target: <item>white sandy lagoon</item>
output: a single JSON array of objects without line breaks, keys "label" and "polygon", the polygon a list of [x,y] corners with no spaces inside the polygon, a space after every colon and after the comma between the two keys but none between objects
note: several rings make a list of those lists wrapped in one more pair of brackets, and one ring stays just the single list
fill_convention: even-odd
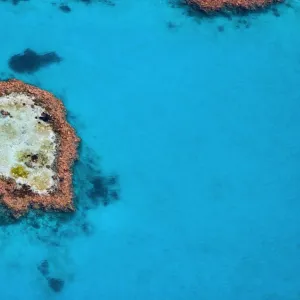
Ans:
[{"label": "white sandy lagoon", "polygon": [[19,184],[26,184],[30,186],[34,192],[41,194],[47,193],[54,188],[56,184],[55,177],[55,172],[53,169],[57,147],[56,142],[56,136],[50,124],[39,119],[42,113],[46,113],[43,108],[35,104],[32,98],[24,94],[16,94],[12,94],[0,97],[0,176],[6,178],[13,178]]}]

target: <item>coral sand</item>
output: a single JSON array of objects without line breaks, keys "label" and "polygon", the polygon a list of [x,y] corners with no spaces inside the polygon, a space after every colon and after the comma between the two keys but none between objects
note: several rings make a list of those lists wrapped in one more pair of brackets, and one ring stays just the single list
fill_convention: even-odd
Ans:
[{"label": "coral sand", "polygon": [[30,207],[66,211],[73,210],[72,171],[72,166],[77,154],[77,147],[79,140],[73,129],[65,120],[65,109],[61,101],[55,98],[52,94],[17,80],[12,80],[7,82],[0,82],[0,201],[15,217],[19,217],[27,211]]},{"label": "coral sand", "polygon": [[253,10],[265,7],[266,6],[276,2],[281,2],[281,0],[186,0],[188,4],[197,7],[203,11],[209,12],[220,11],[226,9],[234,9]]}]

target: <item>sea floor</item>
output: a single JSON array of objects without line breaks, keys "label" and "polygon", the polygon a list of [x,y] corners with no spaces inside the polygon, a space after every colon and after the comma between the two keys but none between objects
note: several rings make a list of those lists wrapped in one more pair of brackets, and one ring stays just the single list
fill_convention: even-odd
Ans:
[{"label": "sea floor", "polygon": [[[300,300],[300,33],[300,3],[294,0],[267,12],[245,16],[206,18],[165,0],[117,0],[86,3],[75,0],[54,5],[51,1],[31,0],[16,2],[0,1],[1,32],[0,71],[2,79],[17,78],[50,91],[63,100],[68,112],[69,120],[82,138],[81,157],[74,170],[77,212],[73,215],[32,213],[17,224],[2,224],[0,228],[0,298],[4,300],[46,300],[50,299],[95,300]],[[11,63],[11,58],[27,50],[36,58],[37,68],[30,60],[17,67]],[[47,52],[55,52],[48,56],[40,56]]]}]

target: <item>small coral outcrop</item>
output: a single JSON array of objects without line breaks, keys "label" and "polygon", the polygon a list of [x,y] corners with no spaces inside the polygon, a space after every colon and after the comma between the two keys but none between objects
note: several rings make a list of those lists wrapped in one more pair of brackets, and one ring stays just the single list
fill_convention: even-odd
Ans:
[{"label": "small coral outcrop", "polygon": [[61,101],[57,99],[50,93],[17,80],[12,80],[5,82],[0,82],[0,203],[10,210],[15,217],[23,215],[30,207],[35,208],[66,211],[73,210],[72,169],[73,163],[77,156],[77,148],[79,140],[73,129],[67,122],[65,118],[65,109]]}]

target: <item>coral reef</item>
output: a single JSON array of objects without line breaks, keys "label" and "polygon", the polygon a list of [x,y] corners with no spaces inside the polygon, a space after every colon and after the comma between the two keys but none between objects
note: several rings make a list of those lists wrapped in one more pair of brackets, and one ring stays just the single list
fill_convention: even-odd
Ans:
[{"label": "coral reef", "polygon": [[224,10],[237,10],[250,11],[263,8],[274,3],[283,2],[283,0],[186,0],[187,4],[195,7],[198,8],[203,11],[209,13],[214,12],[218,12]]},{"label": "coral reef", "polygon": [[17,80],[12,80],[0,83],[0,203],[5,206],[16,218],[22,215],[31,207],[37,209],[68,211],[74,210],[73,200],[72,171],[73,163],[77,156],[77,148],[79,140],[73,129],[65,120],[65,109],[61,101],[57,99],[51,94]]}]

